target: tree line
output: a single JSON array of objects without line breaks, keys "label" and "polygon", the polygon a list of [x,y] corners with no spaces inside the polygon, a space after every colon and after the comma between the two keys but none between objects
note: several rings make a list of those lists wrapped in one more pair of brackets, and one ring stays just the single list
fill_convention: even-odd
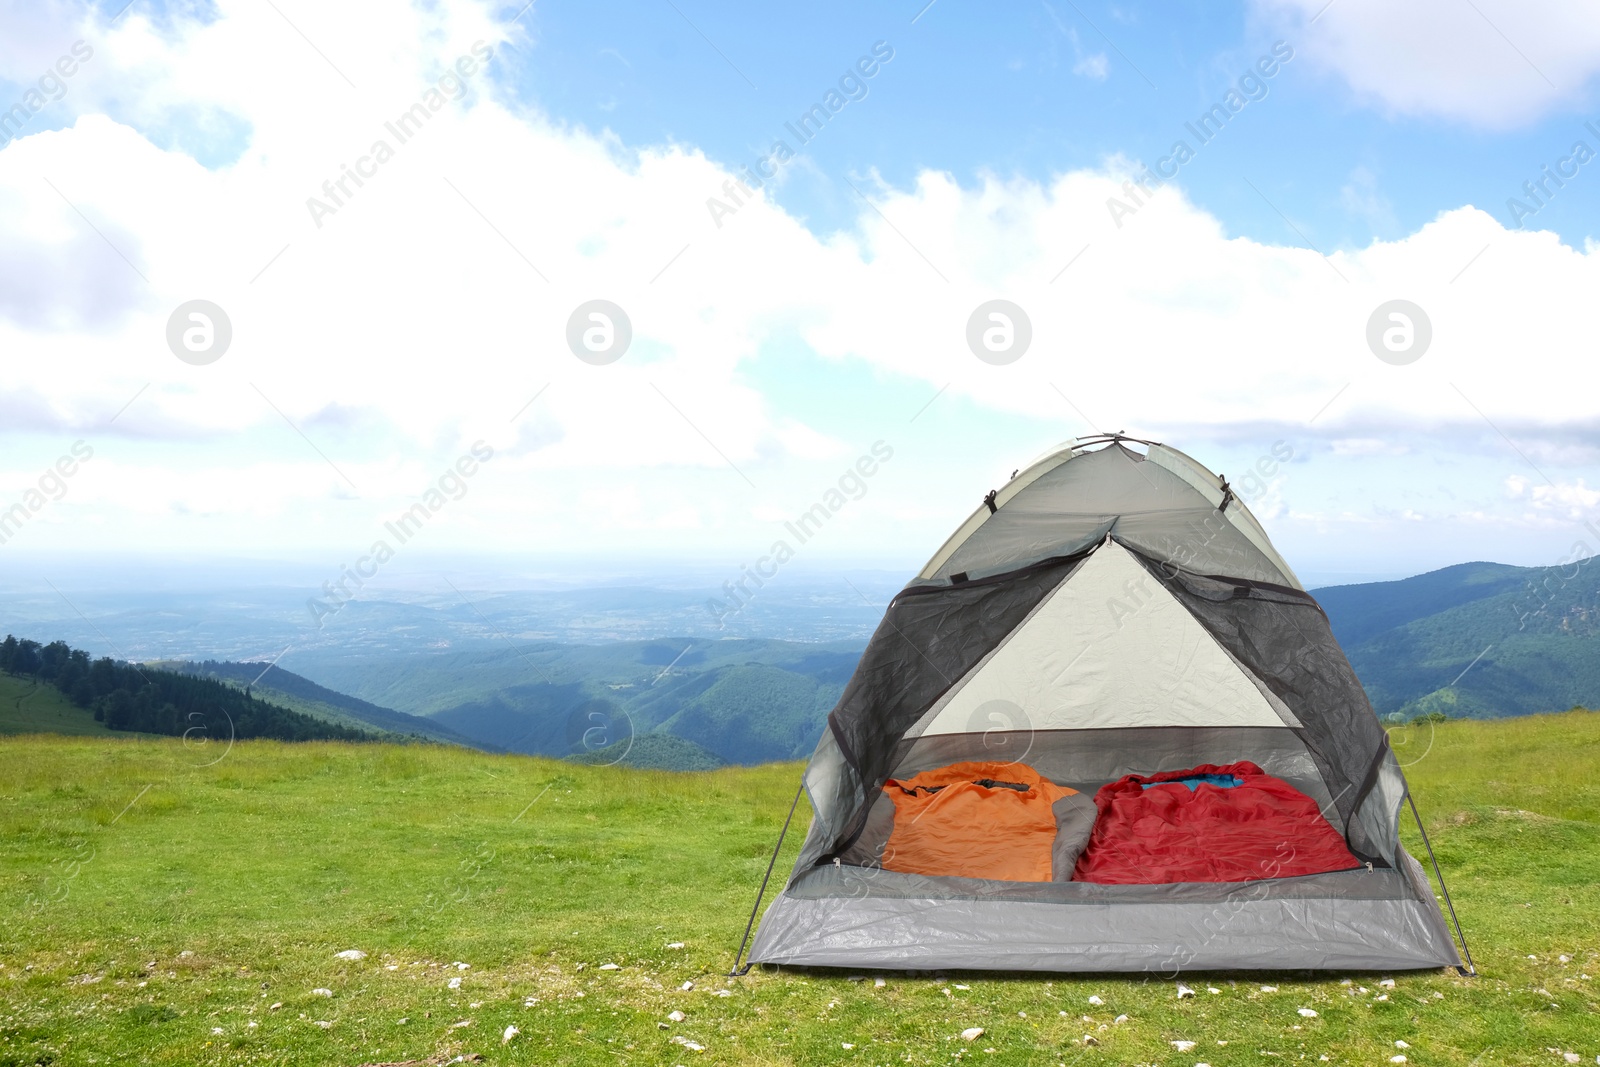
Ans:
[{"label": "tree line", "polygon": [[335,724],[251,697],[249,693],[217,681],[117,661],[107,657],[92,660],[88,654],[59,640],[46,645],[8,635],[0,646],[0,671],[56,687],[73,705],[94,711],[94,718],[111,729],[214,740],[264,738],[288,741],[331,740],[359,741],[375,739],[368,732]]}]

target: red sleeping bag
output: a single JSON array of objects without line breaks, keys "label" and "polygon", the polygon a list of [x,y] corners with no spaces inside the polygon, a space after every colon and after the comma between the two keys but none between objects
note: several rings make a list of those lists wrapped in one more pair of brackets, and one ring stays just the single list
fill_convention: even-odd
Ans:
[{"label": "red sleeping bag", "polygon": [[[1100,788],[1095,796],[1097,815],[1089,843],[1076,863],[1072,880],[1111,884],[1250,881],[1350,869],[1361,865],[1312,799],[1280,779],[1267,775],[1254,763],[1243,761],[1223,766],[1203,765],[1187,770],[1144,776],[1131,774]],[[1224,787],[1204,780],[1203,775],[1234,784]]]}]

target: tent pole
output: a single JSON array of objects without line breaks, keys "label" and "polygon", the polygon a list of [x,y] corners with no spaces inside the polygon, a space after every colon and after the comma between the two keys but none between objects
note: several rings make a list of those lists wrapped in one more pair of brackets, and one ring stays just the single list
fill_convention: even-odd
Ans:
[{"label": "tent pole", "polygon": [[1475,966],[1440,867],[1430,842],[1411,792],[1407,786],[1406,796],[1411,808],[1424,844],[1427,850],[1463,951],[1466,957],[1467,966],[1463,968],[1458,965],[1457,970],[1464,976],[1477,977],[1477,972]]},{"label": "tent pole", "polygon": [[748,962],[741,968],[738,963],[748,945],[755,920],[777,859],[779,855],[801,795],[804,790],[804,774],[798,787],[759,890],[739,949],[736,955],[733,969],[729,972],[728,977],[739,977],[748,973],[752,965]]}]

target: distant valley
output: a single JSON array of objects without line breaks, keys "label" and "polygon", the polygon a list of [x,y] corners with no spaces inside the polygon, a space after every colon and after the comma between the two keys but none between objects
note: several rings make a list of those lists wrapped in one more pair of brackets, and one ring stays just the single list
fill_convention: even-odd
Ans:
[{"label": "distant valley", "polygon": [[[848,639],[812,641],[706,635],[578,642],[570,640],[581,619],[646,617],[670,603],[674,615],[687,607],[684,595],[648,591],[639,605],[632,590],[612,589],[541,596],[531,593],[489,598],[481,604],[360,605],[362,620],[377,628],[358,644],[329,640],[292,648],[279,664],[200,659],[155,661],[154,665],[250,689],[256,698],[351,729],[486,749],[683,770],[801,758],[809,754],[859,658],[867,630],[883,606],[855,604],[843,616],[834,595],[813,596],[790,625],[810,614],[824,633],[847,618]],[[1406,719],[1429,713],[1482,719],[1600,704],[1600,565],[1590,560],[1564,568],[1522,568],[1490,563],[1467,563],[1397,581],[1314,589],[1379,715]],[[568,640],[541,639],[526,630],[531,617],[542,618]]]}]

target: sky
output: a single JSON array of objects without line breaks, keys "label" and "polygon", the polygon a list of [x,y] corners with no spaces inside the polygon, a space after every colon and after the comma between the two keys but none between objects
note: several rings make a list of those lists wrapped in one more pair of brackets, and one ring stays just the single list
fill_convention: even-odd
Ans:
[{"label": "sky", "polygon": [[[740,573],[843,480],[847,503],[800,551],[810,566],[872,566],[912,573],[1009,473],[1072,438],[1113,430],[1168,443],[1230,478],[1307,585],[1401,576],[1474,559],[1543,566],[1600,548],[1600,441],[1593,334],[1600,179],[1600,11],[1547,1],[1246,0],[1240,3],[822,3],[784,11],[695,0],[373,3],[0,0],[0,515],[0,574],[114,559],[289,561],[313,586],[385,543],[398,556],[530,557],[577,576],[639,561]],[[418,502],[427,521],[394,526]]]}]

